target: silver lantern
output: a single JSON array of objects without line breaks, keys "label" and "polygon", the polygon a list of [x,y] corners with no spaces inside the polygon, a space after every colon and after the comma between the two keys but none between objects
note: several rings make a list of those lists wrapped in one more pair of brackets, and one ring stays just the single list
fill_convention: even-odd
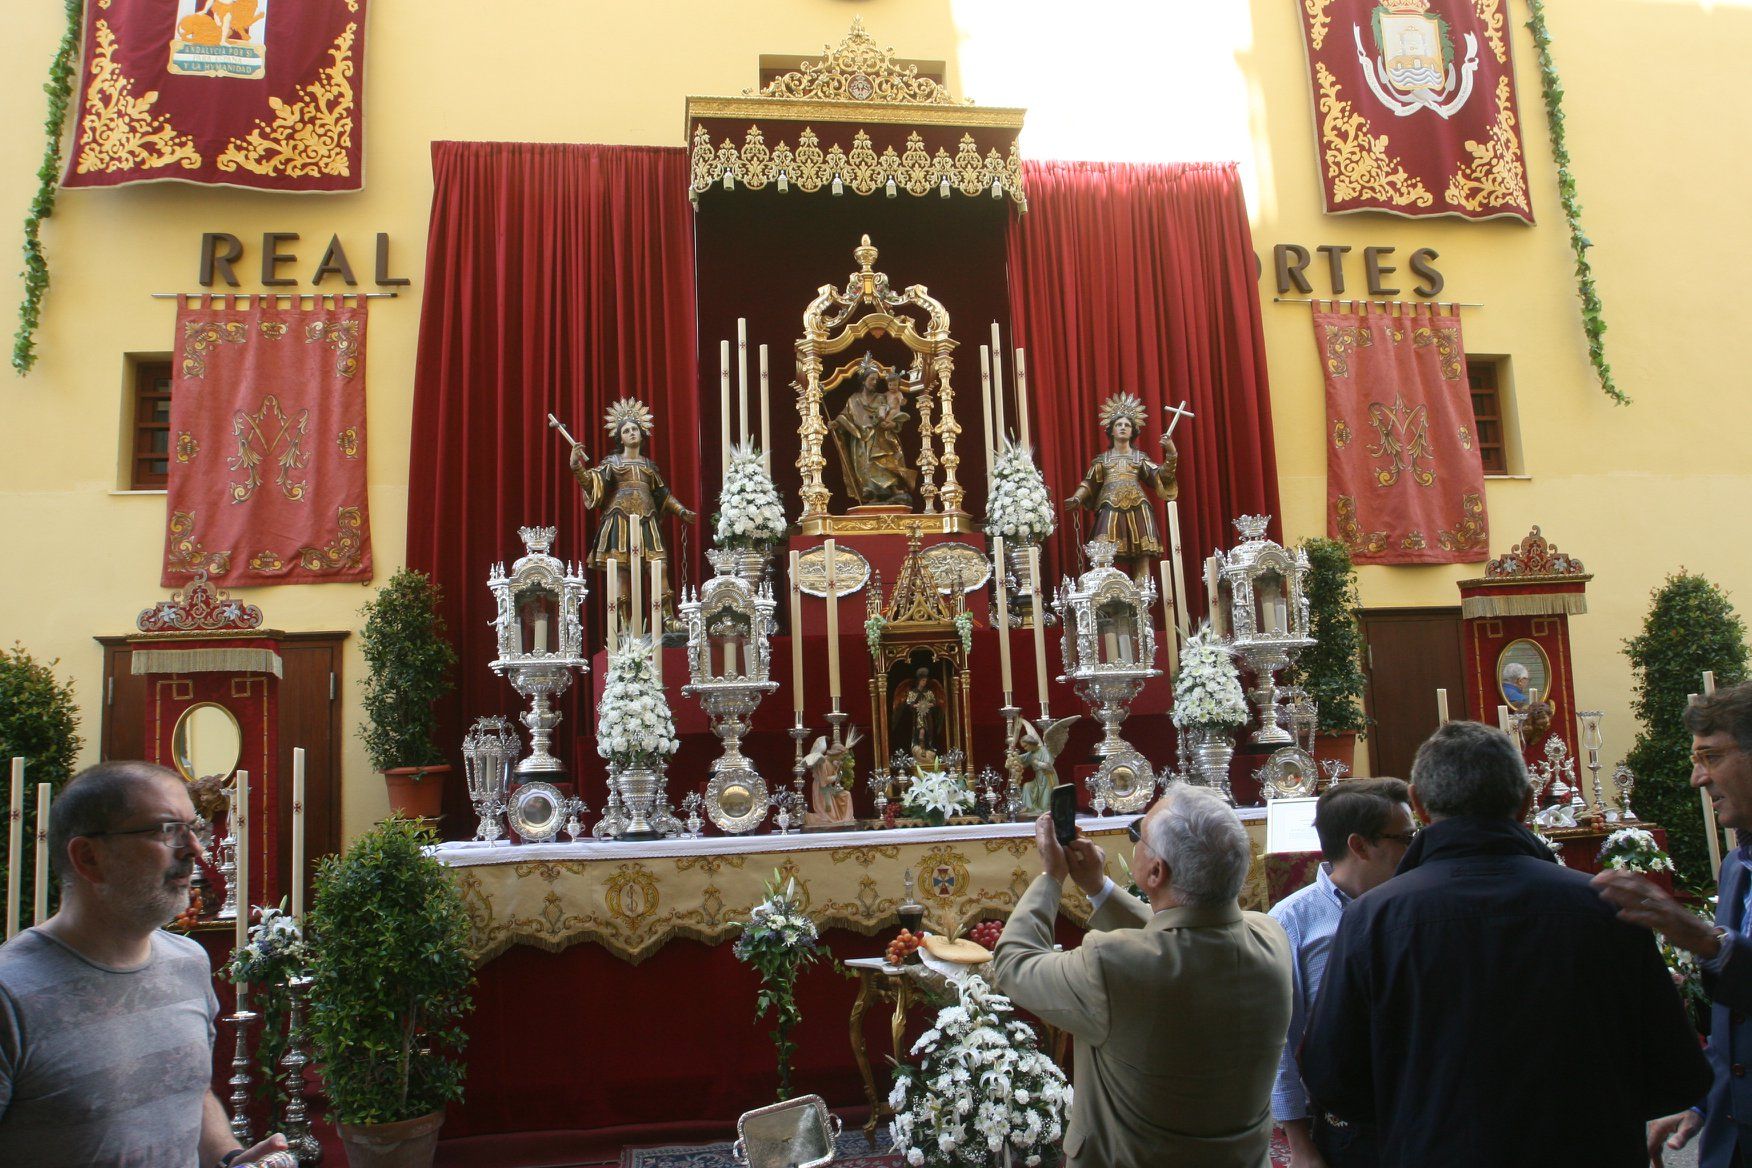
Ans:
[{"label": "silver lantern", "polygon": [[497,842],[505,837],[503,821],[510,789],[510,778],[521,751],[520,739],[508,720],[500,715],[478,718],[463,739],[462,750],[469,793],[479,820],[474,839],[487,842]]},{"label": "silver lantern", "polygon": [[497,658],[488,664],[496,672],[507,677],[520,696],[531,702],[531,709],[520,717],[531,734],[531,753],[516,766],[519,779],[544,778],[564,774],[564,765],[551,752],[553,734],[561,717],[552,704],[572,683],[572,670],[588,671],[580,609],[588,593],[580,565],[563,563],[549,553],[558,531],[552,527],[518,529],[527,550],[507,574],[502,562],[491,567],[488,584],[496,600]]},{"label": "silver lantern", "polygon": [[1309,565],[1304,551],[1291,551],[1265,537],[1269,516],[1243,516],[1233,521],[1244,542],[1227,553],[1215,552],[1210,563],[1220,603],[1226,601],[1230,646],[1256,679],[1251,694],[1261,723],[1251,740],[1260,744],[1288,744],[1295,741],[1282,708],[1275,674],[1290,665],[1300,650],[1315,643],[1310,634],[1309,602],[1302,592]]}]

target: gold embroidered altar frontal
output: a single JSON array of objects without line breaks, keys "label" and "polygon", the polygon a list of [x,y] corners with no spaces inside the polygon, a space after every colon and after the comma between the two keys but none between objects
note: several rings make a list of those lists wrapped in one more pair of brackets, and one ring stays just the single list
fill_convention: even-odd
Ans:
[{"label": "gold embroidered altar frontal", "polygon": [[[635,965],[678,936],[712,944],[733,940],[774,874],[796,881],[799,898],[820,929],[845,928],[870,936],[897,927],[907,871],[915,873],[914,899],[925,907],[932,931],[986,917],[1004,918],[1040,870],[1030,823],[962,827],[625,843],[591,842],[520,845],[445,844],[436,849],[439,858],[454,868],[471,920],[470,957],[478,966],[520,943],[556,952],[579,943],[595,943]],[[1123,888],[1131,846],[1124,832],[1132,816],[1083,821],[1083,830],[1106,850],[1108,872]],[[1263,811],[1248,825],[1256,855],[1242,899],[1244,907],[1264,909]],[[1079,926],[1087,923],[1090,901],[1068,881],[1062,909]]]}]

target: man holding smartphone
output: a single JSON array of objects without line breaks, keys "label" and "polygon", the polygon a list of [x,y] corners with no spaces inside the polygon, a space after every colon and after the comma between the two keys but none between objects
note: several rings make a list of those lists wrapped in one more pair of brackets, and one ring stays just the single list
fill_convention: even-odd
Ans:
[{"label": "man holding smartphone", "polygon": [[[1064,1145],[1069,1168],[1138,1168],[1182,1161],[1221,1168],[1267,1168],[1271,1123],[1269,1099],[1291,1009],[1291,953],[1285,932],[1269,916],[1240,910],[1237,899],[1252,860],[1248,836],[1233,810],[1211,790],[1175,784],[1132,828],[1132,871],[1143,900],[1121,891],[1104,875],[1105,853],[1085,837],[1061,847],[1050,813],[1036,821],[1036,840],[1044,869],[1020,900],[996,948],[992,979],[1017,1005],[1074,1036],[1076,1091]],[[1067,875],[1092,899],[1091,931],[1075,950],[1053,951],[1054,925]]]}]

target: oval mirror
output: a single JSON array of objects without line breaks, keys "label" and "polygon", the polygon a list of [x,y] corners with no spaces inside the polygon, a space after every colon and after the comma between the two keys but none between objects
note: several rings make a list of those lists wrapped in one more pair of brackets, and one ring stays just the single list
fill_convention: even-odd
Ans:
[{"label": "oval mirror", "polygon": [[185,781],[192,782],[208,776],[228,777],[235,769],[240,758],[242,741],[240,724],[230,710],[216,703],[202,702],[189,707],[179,717],[173,729],[172,754],[176,768]]},{"label": "oval mirror", "polygon": [[1544,699],[1549,696],[1551,673],[1548,659],[1542,647],[1530,639],[1522,638],[1511,642],[1504,648],[1498,662],[1498,681],[1503,700],[1513,711],[1525,710],[1532,701]]}]

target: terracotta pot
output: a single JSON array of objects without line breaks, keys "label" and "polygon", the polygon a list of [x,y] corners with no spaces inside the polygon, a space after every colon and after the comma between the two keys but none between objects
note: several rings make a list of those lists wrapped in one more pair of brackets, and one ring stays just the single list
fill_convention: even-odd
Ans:
[{"label": "terracotta pot", "polygon": [[1315,739],[1314,756],[1317,761],[1335,760],[1343,763],[1347,769],[1347,775],[1354,774],[1354,767],[1357,739],[1357,731],[1345,731],[1337,733],[1318,733]]},{"label": "terracotta pot", "polygon": [[336,1124],[350,1168],[429,1168],[433,1164],[439,1131],[445,1117],[442,1110],[414,1119],[382,1124]]},{"label": "terracotta pot", "polygon": [[394,768],[384,771],[391,810],[407,818],[424,819],[435,819],[441,814],[444,783],[452,769],[447,763],[432,766]]}]

